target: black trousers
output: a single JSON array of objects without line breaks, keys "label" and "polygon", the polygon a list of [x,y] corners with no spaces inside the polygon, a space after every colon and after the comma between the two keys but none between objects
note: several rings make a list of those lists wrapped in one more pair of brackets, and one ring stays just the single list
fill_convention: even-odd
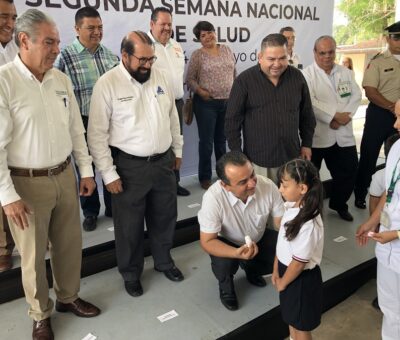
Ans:
[{"label": "black trousers", "polygon": [[[101,207],[97,185],[93,192],[90,196],[80,196],[79,198],[84,217],[93,216],[99,216],[100,206]],[[103,190],[103,195],[105,206],[107,212],[111,213],[112,209],[111,204],[111,195],[106,188],[102,180]],[[82,116],[82,121],[86,131],[87,130],[88,122],[88,116]],[[80,182],[80,175],[78,167],[76,166],[77,175]],[[95,173],[95,168],[93,164],[92,166]],[[86,133],[85,136],[86,139]]]},{"label": "black trousers", "polygon": [[356,146],[342,147],[338,146],[336,143],[332,146],[327,148],[312,148],[312,161],[316,167],[320,170],[322,161],[324,159],[327,167],[330,172],[332,179],[332,190],[329,205],[330,208],[336,210],[348,210],[347,202],[351,195],[353,190],[357,171],[358,162]]},{"label": "black trousers", "polygon": [[113,147],[112,152],[115,166],[122,182],[123,192],[118,194],[112,194],[113,215],[118,269],[125,281],[131,281],[140,279],[144,263],[144,220],[147,228],[155,268],[162,271],[172,268],[174,264],[170,254],[170,249],[172,248],[177,216],[177,193],[175,177],[172,168],[172,164],[175,157],[171,149],[163,157],[155,161],[139,160]]},{"label": "black trousers", "polygon": [[[274,260],[276,251],[276,246],[278,233],[274,230],[266,229],[262,238],[257,244],[259,251],[256,257],[251,260],[242,260],[230,258],[217,257],[210,254],[212,270],[219,283],[219,287],[225,292],[230,293],[234,292],[233,278],[238,270],[239,266],[249,275],[253,275],[258,276],[272,273]],[[240,247],[223,238],[219,237],[219,240],[233,247],[239,248]]]},{"label": "black trousers", "polygon": [[[178,114],[180,127],[180,134],[183,135],[183,107],[184,103],[183,99],[177,99],[179,100],[175,100],[175,103]],[[175,175],[176,179],[176,183],[179,183],[180,179],[180,171],[178,170],[174,170]]]},{"label": "black trousers", "polygon": [[382,145],[387,138],[396,133],[396,129],[394,129],[395,117],[391,111],[384,109],[370,102],[367,109],[363,134],[361,142],[359,166],[354,192],[356,199],[365,200],[371,180],[371,178],[376,169],[376,164],[379,154]]}]

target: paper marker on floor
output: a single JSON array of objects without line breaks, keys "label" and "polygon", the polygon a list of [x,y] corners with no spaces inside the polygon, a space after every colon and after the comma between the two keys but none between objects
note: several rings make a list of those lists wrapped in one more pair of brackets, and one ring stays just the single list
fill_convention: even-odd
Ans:
[{"label": "paper marker on floor", "polygon": [[178,313],[174,310],[172,310],[164,314],[157,317],[158,320],[162,323],[178,316]]},{"label": "paper marker on floor", "polygon": [[347,240],[347,238],[343,236],[340,236],[336,238],[332,241],[338,242],[339,243]]},{"label": "paper marker on floor", "polygon": [[88,334],[83,338],[81,339],[84,340],[96,340],[97,338],[96,336],[90,333]]},{"label": "paper marker on floor", "polygon": [[192,208],[190,209],[198,207],[201,205],[198,203],[194,203],[189,205],[188,204],[188,208]]}]

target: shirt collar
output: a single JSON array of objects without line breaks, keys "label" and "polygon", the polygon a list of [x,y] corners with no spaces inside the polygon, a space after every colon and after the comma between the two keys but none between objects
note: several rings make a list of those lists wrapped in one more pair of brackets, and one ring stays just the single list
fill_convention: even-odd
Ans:
[{"label": "shirt collar", "polygon": [[329,76],[333,76],[338,70],[337,64],[335,63],[329,75],[327,74],[326,73],[316,62],[317,61],[314,61],[314,65],[317,70],[322,73],[327,75],[329,78]]},{"label": "shirt collar", "polygon": [[94,54],[98,52],[98,51],[102,49],[102,45],[100,44],[94,52],[89,51],[79,40],[78,37],[76,37],[72,44],[74,48],[77,52],[78,53],[83,53],[81,52],[86,51],[92,54]]},{"label": "shirt collar", "polygon": [[[17,54],[13,62],[17,69],[25,76],[30,79],[38,81],[36,77],[33,74],[22,61],[19,55],[20,54]],[[42,83],[52,78],[53,76],[52,68],[46,72],[42,81]]]},{"label": "shirt collar", "polygon": [[295,207],[296,202],[284,202],[284,206],[285,210],[294,209],[300,209],[297,207]]},{"label": "shirt collar", "polygon": [[232,207],[241,202],[247,206],[251,201],[255,199],[255,194],[248,197],[246,203],[244,203],[237,197],[229,191],[228,192],[225,188],[221,188],[227,192],[228,200],[229,202]]}]

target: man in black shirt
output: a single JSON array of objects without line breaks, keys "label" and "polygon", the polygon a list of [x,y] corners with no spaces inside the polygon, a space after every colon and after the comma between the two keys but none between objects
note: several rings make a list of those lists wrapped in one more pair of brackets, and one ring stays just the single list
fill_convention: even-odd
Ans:
[{"label": "man in black shirt", "polygon": [[256,173],[270,178],[277,182],[276,173],[279,166],[296,157],[300,157],[310,160],[312,140],[316,123],[307,84],[301,72],[293,67],[288,67],[287,39],[281,34],[271,34],[263,39],[258,57],[258,64],[241,73],[236,79],[233,85],[228,102],[225,124],[225,132],[230,149],[242,151],[242,132],[243,134],[243,151],[253,163]]}]

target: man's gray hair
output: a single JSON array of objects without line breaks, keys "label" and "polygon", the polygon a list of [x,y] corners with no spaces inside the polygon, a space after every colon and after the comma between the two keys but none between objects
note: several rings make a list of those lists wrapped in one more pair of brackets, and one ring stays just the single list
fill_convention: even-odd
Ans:
[{"label": "man's gray hair", "polygon": [[314,51],[317,51],[317,46],[322,40],[326,40],[326,39],[330,40],[334,43],[335,49],[336,51],[336,43],[335,39],[331,36],[327,35],[323,35],[316,39],[316,40],[314,44]]},{"label": "man's gray hair", "polygon": [[19,48],[20,44],[18,37],[20,32],[26,33],[33,42],[35,42],[38,32],[37,26],[42,23],[47,23],[55,26],[54,20],[49,16],[43,12],[36,9],[29,9],[21,15],[17,17],[15,27],[15,42]]},{"label": "man's gray hair", "polygon": [[280,47],[287,46],[287,41],[286,37],[279,33],[268,34],[262,41],[261,46],[261,51],[263,51],[268,47]]}]

